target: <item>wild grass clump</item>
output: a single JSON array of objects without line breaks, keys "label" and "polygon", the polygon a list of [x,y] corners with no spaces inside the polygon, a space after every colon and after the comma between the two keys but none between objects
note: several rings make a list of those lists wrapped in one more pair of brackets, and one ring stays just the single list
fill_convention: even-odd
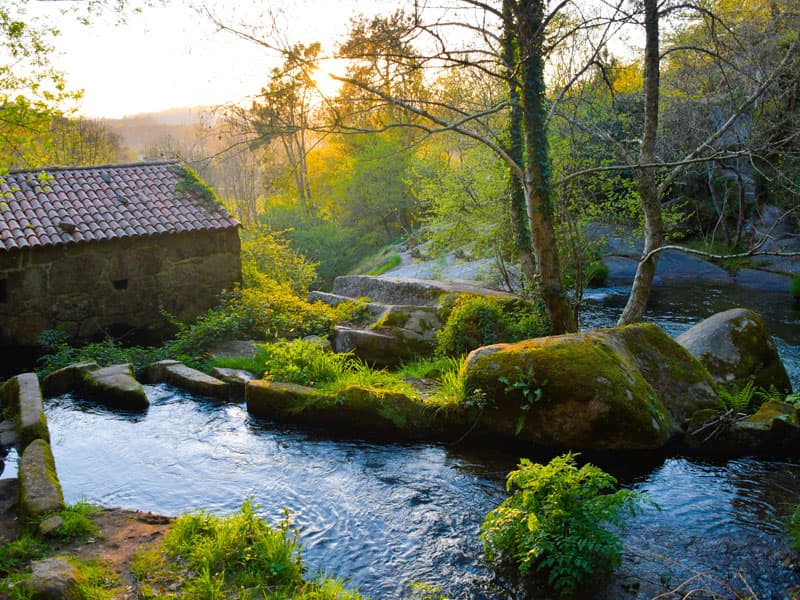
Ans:
[{"label": "wild grass clump", "polygon": [[547,585],[564,598],[570,596],[593,574],[611,569],[620,563],[622,546],[619,536],[607,525],[621,526],[623,514],[633,513],[644,498],[628,490],[616,490],[616,479],[601,469],[588,463],[578,468],[576,462],[577,454],[569,453],[553,458],[546,466],[522,458],[518,470],[509,473],[506,487],[511,494],[500,506],[487,514],[481,532],[487,559],[512,567],[523,577],[533,572],[543,575]]},{"label": "wild grass clump", "polygon": [[[144,598],[253,599],[257,598],[323,600],[358,600],[362,597],[358,592],[346,590],[341,580],[320,577],[307,581],[302,578],[305,570],[297,537],[286,515],[276,526],[271,526],[256,515],[257,506],[247,500],[236,513],[226,517],[219,517],[203,512],[186,515],[176,520],[159,548],[137,553],[131,569],[140,580]],[[178,590],[164,594],[159,591],[166,588]]]},{"label": "wild grass clump", "polygon": [[78,501],[77,503],[68,505],[61,511],[56,514],[62,518],[62,523],[54,532],[58,537],[65,541],[82,540],[87,540],[93,537],[97,534],[99,529],[97,524],[90,518],[99,514],[102,510],[94,505],[84,501]]}]

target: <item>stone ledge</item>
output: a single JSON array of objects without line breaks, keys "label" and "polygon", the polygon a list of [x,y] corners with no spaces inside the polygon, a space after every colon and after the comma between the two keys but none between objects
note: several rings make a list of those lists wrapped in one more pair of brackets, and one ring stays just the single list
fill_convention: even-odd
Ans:
[{"label": "stone ledge", "polygon": [[165,383],[173,385],[191,393],[226,401],[230,399],[231,393],[230,386],[225,382],[187,366],[179,361],[171,360],[163,360],[152,364],[148,367],[147,374],[148,380],[153,383]]},{"label": "stone ledge", "polygon": [[64,509],[64,499],[56,471],[54,458],[49,444],[43,440],[37,439],[30,443],[23,452],[19,462],[19,478],[20,494],[19,513],[23,522],[31,520],[50,512]]},{"label": "stone ledge", "polygon": [[0,389],[0,394],[3,406],[8,406],[16,422],[18,443],[19,447],[23,449],[35,439],[42,439],[49,443],[50,437],[42,402],[42,394],[39,384],[38,378],[35,373],[23,373],[8,380]]},{"label": "stone ledge", "polygon": [[48,397],[73,391],[113,408],[136,411],[148,409],[149,401],[142,385],[135,379],[132,366],[127,363],[101,367],[96,362],[85,362],[71,365],[53,372],[44,379],[43,386]]}]

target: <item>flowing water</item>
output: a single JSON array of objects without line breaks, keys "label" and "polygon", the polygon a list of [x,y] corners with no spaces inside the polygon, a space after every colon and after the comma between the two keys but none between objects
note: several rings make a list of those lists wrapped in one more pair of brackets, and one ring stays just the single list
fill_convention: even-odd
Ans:
[{"label": "flowing water", "polygon": [[[299,532],[309,570],[342,576],[374,599],[412,597],[411,583],[420,582],[436,586],[449,598],[500,599],[520,596],[486,568],[478,535],[483,516],[505,498],[504,479],[519,457],[509,449],[465,449],[433,444],[378,444],[348,439],[331,439],[306,431],[252,419],[241,405],[200,400],[166,386],[147,387],[152,404],[146,413],[134,415],[107,410],[67,395],[47,402],[46,410],[59,474],[68,502],[83,498],[96,503],[175,515],[201,507],[215,513],[230,513],[250,497],[261,506],[260,512],[274,523],[287,507]],[[798,573],[786,561],[785,519],[800,499],[800,462],[743,459],[715,462],[678,457],[618,458],[600,462],[626,486],[647,494],[661,509],[650,507],[628,520],[624,533],[624,562],[612,578],[595,582],[595,598],[651,598],[689,580],[683,590],[712,589],[726,597],[751,587],[760,599],[789,597],[788,590],[800,584]],[[733,288],[658,289],[651,306],[652,319],[674,335],[717,310],[747,303],[766,315],[796,388],[800,371],[798,313],[784,298],[751,294],[737,297]],[[619,310],[620,290],[595,290],[584,315],[584,327],[610,325]]]}]

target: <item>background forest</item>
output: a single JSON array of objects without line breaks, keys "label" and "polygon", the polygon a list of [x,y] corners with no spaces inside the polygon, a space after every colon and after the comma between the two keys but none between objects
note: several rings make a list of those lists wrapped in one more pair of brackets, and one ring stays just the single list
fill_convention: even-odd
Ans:
[{"label": "background forest", "polygon": [[[197,170],[244,225],[245,248],[261,239],[280,240],[317,267],[313,287],[328,289],[336,275],[347,273],[382,247],[406,240],[419,256],[435,257],[454,251],[467,258],[494,258],[496,284],[539,290],[558,299],[595,277],[596,237],[586,235],[600,223],[645,233],[650,251],[674,239],[717,255],[768,249],[763,237],[777,221],[796,230],[800,166],[799,50],[800,10],[792,0],[713,0],[579,3],[453,1],[444,10],[413,4],[386,16],[355,18],[344,40],[332,49],[315,42],[280,43],[254,26],[225,22],[208,10],[218,27],[255,42],[280,57],[280,65],[264,76],[263,88],[252,103],[109,120],[82,118],[74,108],[79,99],[49,59],[59,40],[55,30],[24,19],[25,0],[0,8],[4,63],[0,65],[0,169],[178,158]],[[555,330],[572,328],[567,317],[559,327],[549,300]]]}]

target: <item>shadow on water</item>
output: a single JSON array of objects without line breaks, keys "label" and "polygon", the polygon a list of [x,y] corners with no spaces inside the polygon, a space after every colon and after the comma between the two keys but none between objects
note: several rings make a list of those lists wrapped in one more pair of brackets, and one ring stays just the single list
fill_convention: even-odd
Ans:
[{"label": "shadow on water", "polygon": [[[175,515],[202,507],[216,513],[230,513],[250,497],[260,506],[260,513],[274,523],[288,507],[298,529],[311,572],[322,571],[346,578],[373,598],[408,598],[414,581],[438,586],[451,599],[496,599],[517,597],[486,567],[478,535],[484,515],[505,499],[505,476],[518,463],[519,449],[503,446],[477,447],[419,443],[381,444],[346,438],[335,439],[313,432],[251,419],[243,405],[201,401],[165,386],[146,386],[152,404],[145,414],[122,414],[65,396],[47,402],[46,409],[59,473],[68,502],[83,498],[96,503]],[[615,576],[606,581],[597,580],[595,598],[652,598],[692,578],[690,586],[714,590],[725,598],[749,585],[761,600],[788,597],[787,589],[800,585],[800,577],[784,559],[788,543],[784,535],[784,521],[800,498],[800,465],[794,462],[747,459],[712,461],[650,454],[608,457],[583,455],[614,474],[624,486],[646,494],[660,506],[629,518],[623,536],[625,557]],[[745,303],[730,290],[713,288],[678,297],[659,289],[650,312],[653,320],[675,335],[715,311]],[[772,307],[762,299],[757,309],[768,317],[794,382],[798,377],[797,345],[800,341],[796,313]],[[594,326],[611,325],[619,312],[613,290],[604,290],[605,302],[590,301],[585,321]]]}]

